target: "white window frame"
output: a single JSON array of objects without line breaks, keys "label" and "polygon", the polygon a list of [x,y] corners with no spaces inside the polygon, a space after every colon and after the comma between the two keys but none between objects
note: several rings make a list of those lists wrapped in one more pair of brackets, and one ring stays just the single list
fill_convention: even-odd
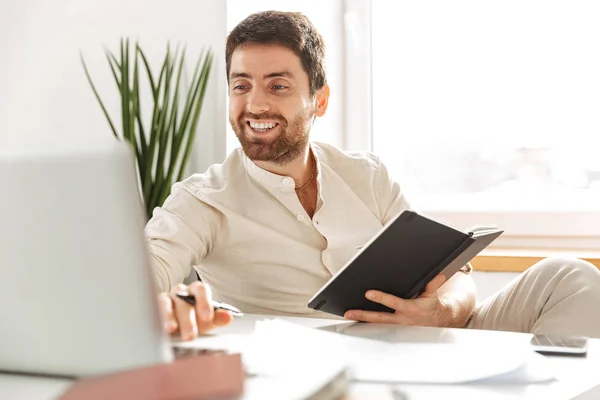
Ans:
[{"label": "white window frame", "polygon": [[372,151],[373,147],[372,102],[371,61],[371,7],[370,0],[343,0],[342,8],[344,27],[344,78],[344,129],[342,142],[344,150]]},{"label": "white window frame", "polygon": [[[489,250],[544,250],[562,252],[591,251],[600,253],[600,211],[594,211],[470,211],[430,210],[422,209],[423,213],[461,229],[466,229],[473,225],[494,223],[504,229],[505,233],[490,246]],[[343,143],[345,150],[373,151],[371,52],[371,0],[344,0],[343,4],[345,41],[345,114]],[[418,209],[420,205],[414,205]]]}]

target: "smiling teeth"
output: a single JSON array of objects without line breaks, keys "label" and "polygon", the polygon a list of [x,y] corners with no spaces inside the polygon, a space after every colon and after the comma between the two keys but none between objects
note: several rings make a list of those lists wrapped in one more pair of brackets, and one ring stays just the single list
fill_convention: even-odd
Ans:
[{"label": "smiling teeth", "polygon": [[249,122],[251,128],[258,130],[266,130],[271,129],[277,125],[276,123],[261,123]]}]

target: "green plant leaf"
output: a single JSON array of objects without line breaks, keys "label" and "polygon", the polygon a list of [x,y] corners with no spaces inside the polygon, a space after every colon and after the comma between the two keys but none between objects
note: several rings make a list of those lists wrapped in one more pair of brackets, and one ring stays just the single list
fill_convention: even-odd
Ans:
[{"label": "green plant leaf", "polygon": [[120,92],[120,84],[121,86],[120,80],[117,74],[117,69],[121,70],[119,64],[112,53],[108,50],[106,50],[106,54],[107,60],[111,69],[112,74],[119,90]]},{"label": "green plant leaf", "polygon": [[[180,181],[187,165],[198,128],[198,123],[213,61],[213,52],[203,49],[197,61],[191,81],[185,82],[185,69],[186,49],[179,46],[173,52],[168,41],[158,80],[153,74],[150,64],[139,43],[132,43],[133,59],[131,57],[129,38],[120,38],[118,54],[105,49],[105,54],[113,77],[117,86],[120,97],[123,132],[119,135],[94,85],[82,55],[81,60],[88,80],[115,137],[126,140],[131,147],[136,159],[139,178],[147,216],[151,218],[154,208],[163,204],[175,180]],[[142,99],[140,93],[144,82],[149,84],[153,100],[151,118],[144,122],[141,107]],[[142,74],[147,75],[147,80],[142,79]]]},{"label": "green plant leaf", "polygon": [[164,105],[159,123],[158,133],[160,131],[157,162],[155,180],[155,185],[151,193],[150,202],[153,204],[157,203],[161,192],[161,188],[165,179],[164,173],[165,155],[167,154],[168,130],[167,118],[169,111],[168,104],[169,104],[174,66],[173,61],[173,57],[171,57],[170,47],[167,48],[167,68],[165,76],[165,86],[163,94],[163,105]]},{"label": "green plant leaf", "polygon": [[[183,69],[185,65],[185,59],[186,49],[184,48],[180,57],[175,87],[175,93],[173,99],[173,107],[171,115],[171,119],[169,128],[170,142],[170,148],[171,152],[167,169],[167,175],[161,189],[161,191],[157,201],[162,204],[166,198],[173,184],[173,179],[178,163],[181,158],[180,153],[180,138],[185,134],[178,131],[177,121],[177,117],[179,113],[179,107],[181,80],[183,73]],[[195,80],[192,80],[192,90],[195,86]],[[188,110],[184,109],[184,113],[189,114]]]},{"label": "green plant leaf", "polygon": [[114,125],[108,113],[106,108],[103,103],[95,86],[91,77],[83,56],[80,52],[80,57],[83,67],[85,74],[95,96],[103,112],[112,131],[115,137],[118,138],[118,135]]},{"label": "green plant leaf", "polygon": [[207,85],[211,70],[213,57],[212,52],[209,51],[205,60],[199,80],[200,92],[195,100],[194,107],[194,113],[191,126],[189,132],[187,130],[187,140],[182,160],[179,166],[179,172],[177,176],[177,181],[179,181],[183,178],[183,174],[188,160],[197,130],[197,125],[199,118]]},{"label": "green plant leaf", "polygon": [[144,53],[140,46],[136,44],[136,54],[137,52],[141,56],[146,69],[147,74],[151,88],[151,91],[153,95],[153,98],[155,102],[157,101],[158,93],[158,89],[156,85],[155,84],[153,75],[150,66]]},{"label": "green plant leaf", "polygon": [[124,138],[129,142],[133,139],[131,130],[130,129],[130,100],[129,77],[129,64],[128,39],[121,39],[121,94],[122,106],[121,104],[123,133]]},{"label": "green plant leaf", "polygon": [[[132,138],[135,139],[135,143],[131,143],[134,145],[136,152],[136,157],[138,164],[138,171],[145,171],[145,141],[139,106],[139,69],[138,58],[136,54],[134,54],[134,63],[133,86],[131,93],[131,116],[130,127],[132,131]],[[141,182],[142,188],[146,184],[142,178]],[[137,120],[138,126],[138,130],[136,130],[134,125]]]},{"label": "green plant leaf", "polygon": [[[154,170],[156,164],[155,155],[158,144],[159,132],[158,133],[159,120],[161,113],[161,105],[159,101],[159,97],[157,96],[154,103],[153,112],[150,130],[150,136],[148,144],[148,156],[146,159],[146,169],[144,173],[146,181],[149,182],[153,181],[155,175]],[[162,65],[157,88],[157,92],[161,92],[164,81],[164,77],[166,72],[168,58],[166,56]],[[152,185],[148,184],[144,189],[144,199],[146,199],[148,207],[150,207],[149,201],[151,196]]]},{"label": "green plant leaf", "polygon": [[128,126],[132,142],[136,151],[139,151],[138,135],[136,135],[135,122],[135,107],[136,109],[135,100],[135,93],[133,88],[130,84],[129,67],[130,69],[130,54],[129,41],[128,39],[126,48],[128,67],[128,78],[127,82],[128,102],[129,109],[128,120]]},{"label": "green plant leaf", "polygon": [[105,53],[106,54],[109,56],[110,60],[111,61],[112,61],[117,69],[121,69],[121,65],[116,57],[113,52],[111,52],[108,48],[104,47]]},{"label": "green plant leaf", "polygon": [[178,136],[177,126],[179,111],[180,90],[182,73],[185,63],[186,48],[185,47],[182,51],[177,72],[174,95],[173,96],[173,103],[169,125],[170,156],[167,171],[166,183],[170,186],[173,174],[172,170],[177,161],[178,155],[178,147],[177,142]]},{"label": "green plant leaf", "polygon": [[[199,93],[202,82],[202,76],[200,73],[200,67],[206,64],[208,55],[205,55],[203,50],[196,63],[194,74],[188,94],[181,123],[175,138],[175,151],[176,155],[175,160],[170,166],[167,180],[172,183],[173,178],[179,168],[180,163],[183,163],[185,148],[183,145],[185,143],[188,136],[187,124],[193,114],[193,107],[196,99]],[[164,188],[161,198],[166,198],[169,188]],[[179,176],[177,181],[182,180]],[[182,154],[182,147],[184,151]]]},{"label": "green plant leaf", "polygon": [[132,96],[133,104],[135,108],[134,117],[137,122],[138,126],[139,141],[141,149],[142,155],[146,155],[145,154],[147,146],[145,132],[141,110],[139,90],[139,57],[137,51],[134,55],[135,59],[134,66],[133,89]]},{"label": "green plant leaf", "polygon": [[177,149],[179,149],[184,137],[187,127],[190,118],[192,113],[192,105],[199,89],[199,82],[198,77],[199,79],[200,68],[206,60],[205,49],[202,49],[201,53],[198,58],[191,81],[191,83],[186,100],[184,107],[184,111],[178,128],[177,141]]},{"label": "green plant leaf", "polygon": [[[193,114],[193,106],[199,92],[202,81],[200,73],[201,69],[201,66],[205,65],[208,56],[203,49],[196,63],[195,69],[185,105],[182,119],[177,133],[175,142],[177,157],[177,162],[172,165],[173,172],[171,175],[172,177],[180,164],[183,160],[185,151],[182,154],[182,145],[185,150],[185,144],[188,133],[188,124]],[[181,180],[180,175],[182,174],[178,172],[178,177],[177,181]]]}]

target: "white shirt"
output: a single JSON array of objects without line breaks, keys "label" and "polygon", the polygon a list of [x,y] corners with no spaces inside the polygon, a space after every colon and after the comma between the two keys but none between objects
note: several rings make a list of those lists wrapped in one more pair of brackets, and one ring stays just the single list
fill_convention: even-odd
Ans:
[{"label": "white shirt", "polygon": [[317,161],[318,202],[316,212],[311,220],[295,194],[293,178],[272,173],[258,167],[238,148],[221,164],[212,166],[206,173],[194,175],[176,185],[162,207],[156,209],[146,228],[153,264],[155,280],[160,289],[166,291],[186,278],[194,265],[203,280],[212,290],[213,298],[236,306],[244,312],[323,317],[332,316],[306,307],[309,299],[339,270],[390,220],[409,206],[397,183],[390,179],[387,170],[377,157],[369,153],[346,153],[332,146],[313,142],[310,146]]}]

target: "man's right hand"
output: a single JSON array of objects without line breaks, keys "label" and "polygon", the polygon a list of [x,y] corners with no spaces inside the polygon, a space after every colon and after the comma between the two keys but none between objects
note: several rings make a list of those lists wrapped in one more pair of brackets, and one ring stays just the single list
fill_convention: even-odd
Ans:
[{"label": "man's right hand", "polygon": [[[192,340],[199,334],[207,332],[215,328],[227,325],[231,322],[233,317],[228,311],[222,310],[213,310],[211,303],[211,293],[209,287],[201,282],[195,282],[188,286],[181,284],[174,287],[169,293],[165,292],[160,293],[159,298],[160,309],[167,332],[171,334],[179,333],[183,340]],[[174,294],[182,291],[186,291],[196,297],[195,306],[191,305]]]}]

